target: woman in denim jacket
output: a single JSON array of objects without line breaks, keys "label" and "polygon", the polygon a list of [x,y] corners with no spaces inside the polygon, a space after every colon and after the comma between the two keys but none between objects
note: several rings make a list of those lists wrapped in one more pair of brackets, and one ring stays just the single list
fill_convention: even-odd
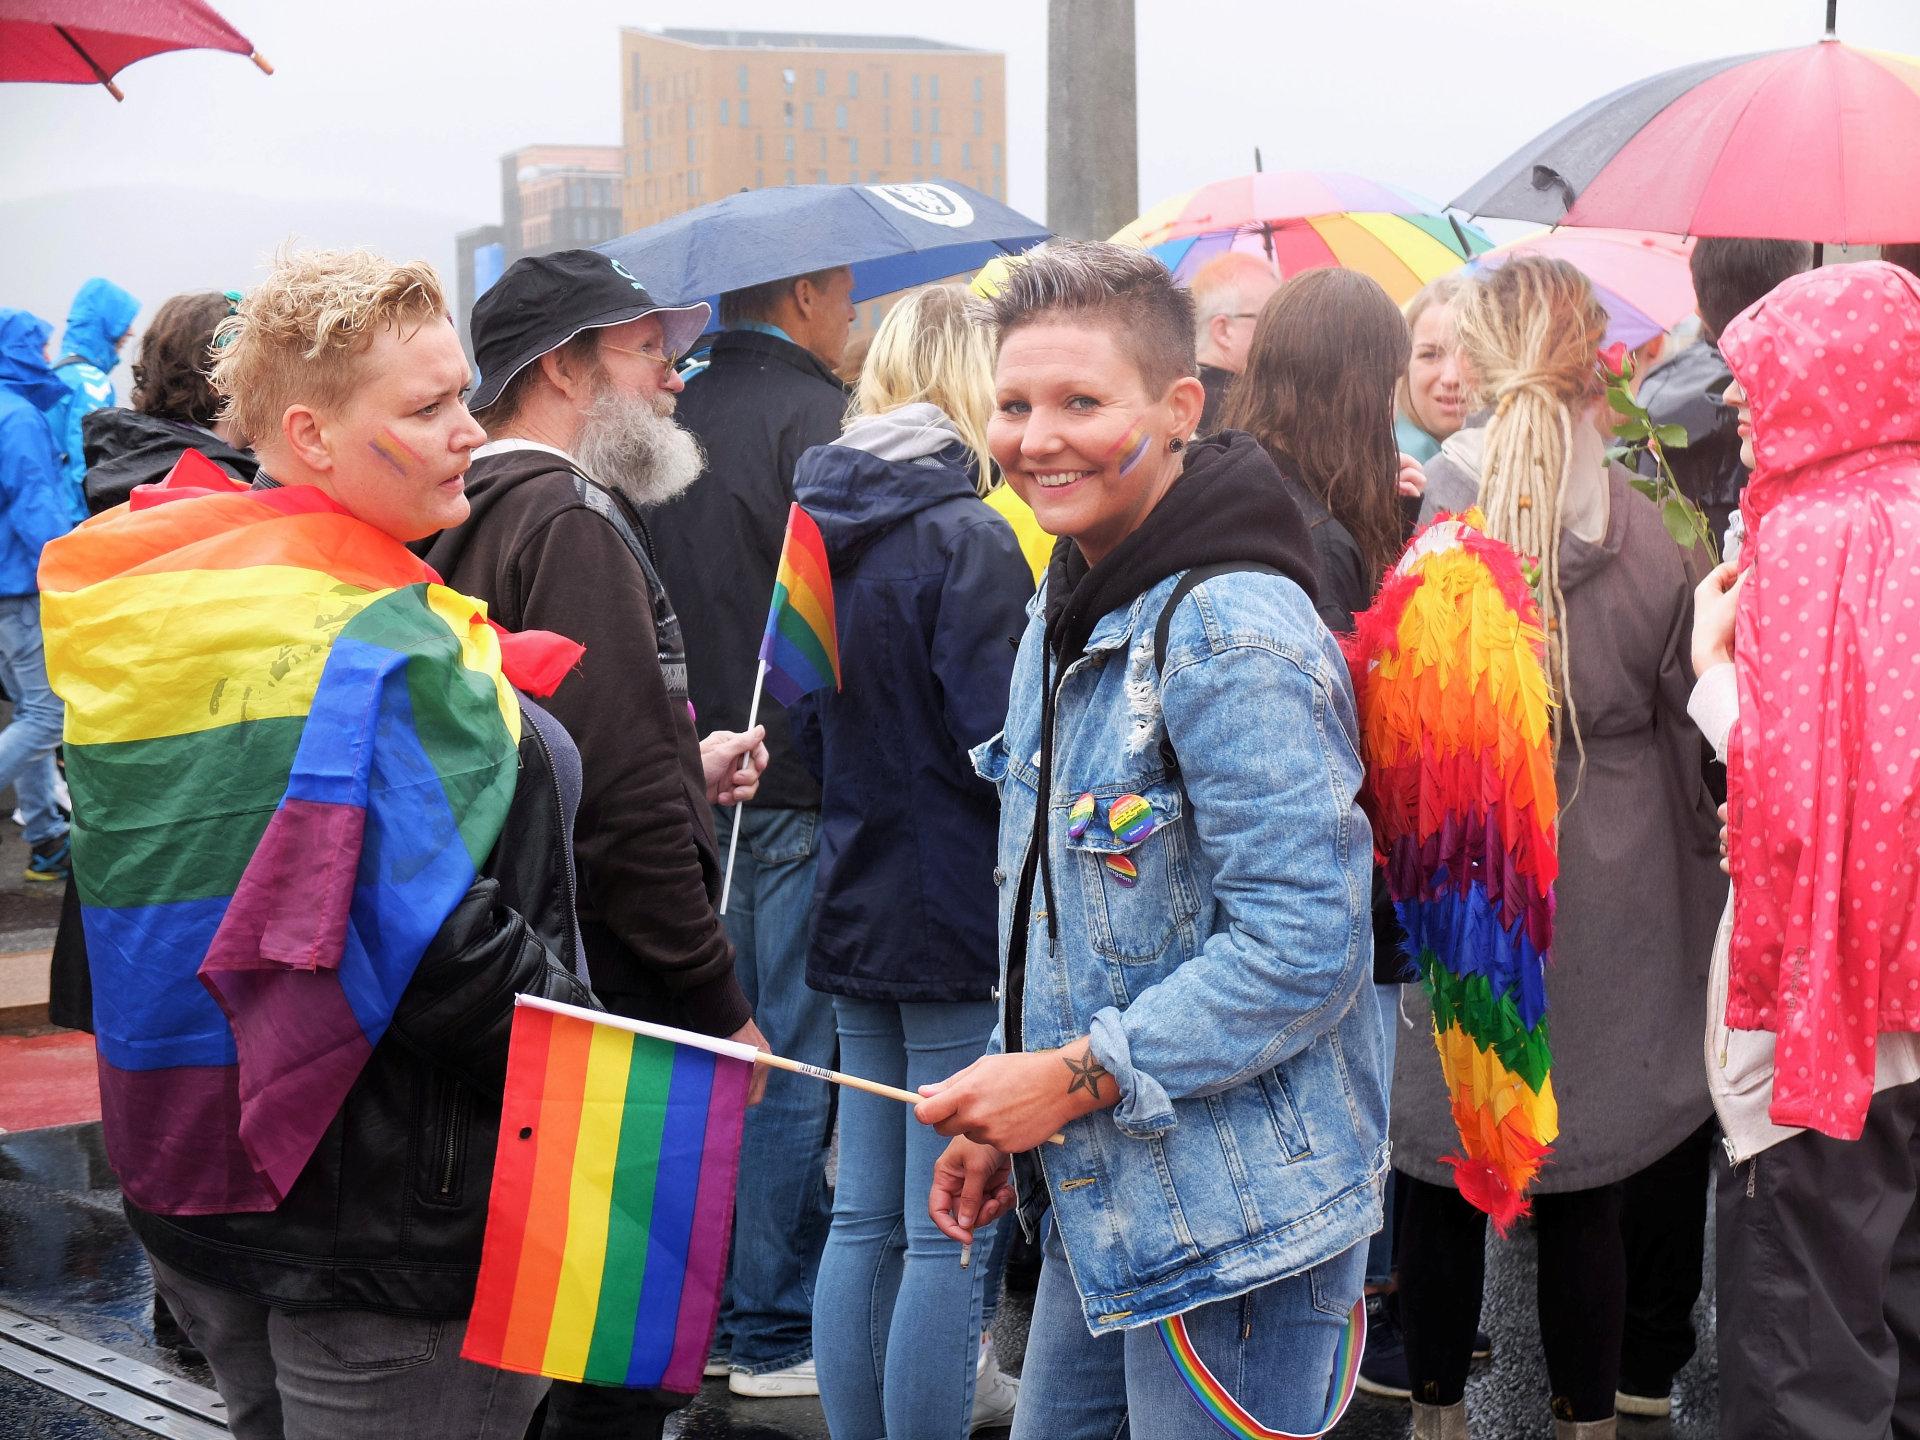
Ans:
[{"label": "woman in denim jacket", "polygon": [[1370,832],[1353,799],[1360,778],[1352,695],[1343,659],[1314,611],[1314,556],[1305,525],[1260,446],[1235,431],[1187,444],[1201,406],[1189,300],[1149,256],[1110,245],[1059,241],[1021,261],[992,305],[999,346],[990,446],[1005,474],[1059,544],[1018,650],[1006,731],[974,752],[976,765],[1000,790],[1001,1025],[988,1056],[924,1092],[919,1118],[956,1138],[938,1165],[928,1207],[941,1228],[962,1241],[1016,1204],[1029,1230],[1049,1207],[1054,1221],[1036,1302],[1015,1440],[1113,1437],[1123,1422],[1155,1439],[1218,1434],[1174,1358],[1178,1332],[1251,1420],[1299,1431],[1325,1423],[1335,1351],[1362,1290],[1365,1240],[1380,1225],[1386,1118],[1381,1038],[1371,996]]}]

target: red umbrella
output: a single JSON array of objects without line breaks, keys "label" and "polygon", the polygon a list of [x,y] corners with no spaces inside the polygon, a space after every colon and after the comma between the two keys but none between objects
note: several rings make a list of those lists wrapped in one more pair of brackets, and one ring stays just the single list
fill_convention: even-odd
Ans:
[{"label": "red umbrella", "polygon": [[157,54],[186,49],[216,49],[248,56],[261,70],[271,75],[272,67],[244,37],[202,0],[0,0],[0,81],[102,84],[117,101],[125,98],[112,78],[127,65]]},{"label": "red umbrella", "polygon": [[1832,37],[1834,0],[1829,1],[1827,38],[1812,46],[1704,62],[1642,80],[1591,104],[1531,141],[1452,203],[1463,211],[1551,224],[1649,230],[1695,236],[1738,236],[1836,243],[1888,243],[1920,240],[1920,59],[1851,47]]}]

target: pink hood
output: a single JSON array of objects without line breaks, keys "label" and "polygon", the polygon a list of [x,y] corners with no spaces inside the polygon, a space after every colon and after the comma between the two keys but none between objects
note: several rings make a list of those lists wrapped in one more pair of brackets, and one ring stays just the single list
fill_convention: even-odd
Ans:
[{"label": "pink hood", "polygon": [[1734,650],[1741,709],[1729,751],[1731,855],[1736,897],[1727,1018],[1731,1027],[1778,1034],[1771,1119],[1847,1139],[1859,1137],[1873,1087],[1877,1034],[1920,1029],[1920,921],[1915,914],[1920,825],[1920,282],[1894,266],[1876,263],[1830,267],[1789,279],[1728,326],[1720,348],[1751,402],[1757,464],[1742,504],[1750,528]]}]

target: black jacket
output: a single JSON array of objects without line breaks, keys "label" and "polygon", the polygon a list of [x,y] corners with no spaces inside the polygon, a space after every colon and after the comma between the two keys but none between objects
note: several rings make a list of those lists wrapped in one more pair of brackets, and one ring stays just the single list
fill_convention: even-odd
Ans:
[{"label": "black jacket", "polygon": [[731,1035],[750,1019],[749,1007],[735,977],[732,947],[715,909],[722,873],[686,685],[687,655],[673,606],[649,560],[646,528],[618,495],[580,475],[566,460],[545,449],[514,449],[475,459],[466,477],[471,513],[466,523],[435,537],[423,555],[453,589],[487,601],[492,617],[510,629],[550,629],[586,646],[585,658],[545,703],[572,735],[583,759],[584,791],[575,842],[582,882],[582,929],[595,990],[613,1011],[715,1034]]},{"label": "black jacket", "polygon": [[499,841],[474,885],[432,942],[366,1066],[284,1202],[274,1212],[163,1218],[126,1203],[127,1218],[144,1245],[164,1262],[198,1279],[286,1308],[343,1308],[448,1318],[467,1315],[477,1275],[496,1145],[514,994],[523,992],[590,1006],[594,999],[564,958],[574,956],[567,804],[558,779],[568,741],[558,724],[527,706],[514,799]]},{"label": "black jacket", "polygon": [[1319,592],[1315,608],[1328,629],[1337,634],[1352,633],[1355,615],[1370,606],[1377,585],[1369,583],[1364,557],[1350,531],[1293,472],[1283,457],[1275,457],[1285,488],[1305,520],[1314,549]]},{"label": "black jacket", "polygon": [[1208,437],[1218,431],[1225,408],[1226,395],[1238,373],[1219,367],[1203,364],[1197,370],[1205,395],[1203,410],[1195,434]]},{"label": "black jacket", "polygon": [[[788,339],[755,331],[732,331],[715,338],[708,367],[692,378],[679,398],[678,419],[701,440],[707,459],[706,472],[684,495],[650,513],[662,578],[678,607],[687,635],[691,695],[702,729],[744,730],[798,462],[808,448],[833,442],[840,433],[847,403],[846,389],[823,361]],[[820,802],[818,785],[793,755],[784,707],[766,696],[760,704],[771,762],[753,803],[757,808],[816,809]]]},{"label": "black jacket", "polygon": [[[1682,424],[1688,437],[1686,446],[1669,448],[1666,453],[1678,485],[1687,498],[1713,515],[1717,529],[1724,529],[1725,518],[1738,503],[1749,473],[1741,462],[1737,413],[1719,401],[1718,394],[1731,381],[1731,373],[1716,346],[1703,340],[1680,351],[1672,360],[1646,374],[1637,398],[1657,424]],[[1652,470],[1649,458],[1642,468]]]},{"label": "black jacket", "polygon": [[127,501],[134,486],[162,481],[188,448],[197,450],[239,481],[250,484],[258,471],[258,459],[249,451],[234,448],[203,427],[127,409],[109,408],[94,411],[83,419],[84,455],[87,470],[83,484],[89,513],[96,515]]},{"label": "black jacket", "polygon": [[823,784],[820,848],[806,981],[816,991],[904,1002],[989,999],[998,974],[994,884],[998,807],[993,788],[975,774],[967,752],[1004,728],[1013,660],[1033,582],[1011,527],[975,495],[967,451],[959,444],[920,459],[889,461],[842,443],[807,451],[796,475],[797,499],[821,527],[833,576],[843,686],[806,695],[790,710],[796,746]]}]

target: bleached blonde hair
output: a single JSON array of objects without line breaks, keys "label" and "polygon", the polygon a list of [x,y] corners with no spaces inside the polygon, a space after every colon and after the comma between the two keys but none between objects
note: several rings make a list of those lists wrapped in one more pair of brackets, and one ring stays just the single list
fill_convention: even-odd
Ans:
[{"label": "bleached blonde hair", "polygon": [[986,495],[992,487],[992,464],[986,436],[994,399],[994,359],[991,332],[973,321],[966,291],[952,285],[932,285],[910,292],[893,307],[871,340],[848,413],[848,420],[882,414],[908,404],[926,402],[935,405],[954,423],[975,461],[977,494]]},{"label": "bleached blonde hair", "polygon": [[338,406],[354,389],[361,359],[382,328],[420,325],[448,315],[444,292],[434,267],[422,260],[397,264],[366,250],[288,250],[276,254],[270,275],[251,290],[215,332],[211,383],[225,401],[222,417],[256,445],[278,435],[285,410],[296,403],[320,409]]},{"label": "bleached blonde hair", "polygon": [[1552,715],[1556,754],[1567,717],[1582,751],[1570,687],[1565,610],[1558,569],[1564,499],[1574,452],[1575,429],[1602,389],[1596,358],[1608,319],[1584,274],[1563,260],[1523,255],[1509,260],[1462,289],[1454,300],[1456,333],[1483,403],[1494,407],[1486,429],[1479,498],[1491,534],[1537,564],[1535,591],[1547,636],[1549,676],[1559,702]]}]

